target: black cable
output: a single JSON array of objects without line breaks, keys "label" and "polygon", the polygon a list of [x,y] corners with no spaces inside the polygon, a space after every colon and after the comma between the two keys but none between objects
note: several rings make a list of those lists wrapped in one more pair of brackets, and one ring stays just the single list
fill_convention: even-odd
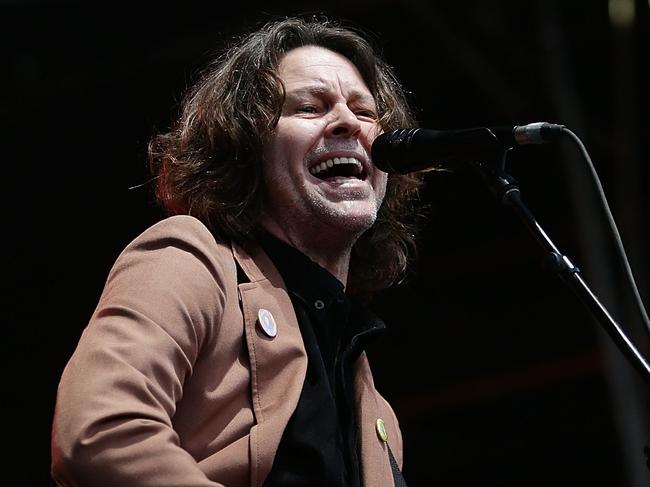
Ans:
[{"label": "black cable", "polygon": [[578,147],[588,166],[593,179],[608,223],[611,231],[614,237],[617,255],[624,268],[627,279],[633,292],[634,298],[647,332],[650,334],[650,322],[648,315],[641,297],[630,265],[627,257],[621,237],[611,211],[597,172],[585,146],[577,135],[567,128],[563,126],[562,134],[568,136]]}]

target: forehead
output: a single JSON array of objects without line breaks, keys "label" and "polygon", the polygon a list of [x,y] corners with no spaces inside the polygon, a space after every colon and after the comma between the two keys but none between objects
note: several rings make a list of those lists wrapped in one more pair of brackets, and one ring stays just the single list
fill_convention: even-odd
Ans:
[{"label": "forehead", "polygon": [[370,92],[357,67],[345,56],[325,48],[317,46],[304,46],[292,50],[285,54],[278,67],[278,73],[288,91],[308,87],[321,87],[325,88],[334,87],[347,91],[353,91],[367,96],[371,96]]}]

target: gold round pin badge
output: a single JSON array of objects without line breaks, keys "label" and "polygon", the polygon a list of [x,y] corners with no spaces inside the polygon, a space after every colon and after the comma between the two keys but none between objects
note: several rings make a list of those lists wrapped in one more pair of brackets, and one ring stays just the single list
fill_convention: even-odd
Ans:
[{"label": "gold round pin badge", "polygon": [[380,417],[376,421],[376,431],[379,438],[379,439],[385,443],[387,443],[388,439],[388,436],[385,423]]}]

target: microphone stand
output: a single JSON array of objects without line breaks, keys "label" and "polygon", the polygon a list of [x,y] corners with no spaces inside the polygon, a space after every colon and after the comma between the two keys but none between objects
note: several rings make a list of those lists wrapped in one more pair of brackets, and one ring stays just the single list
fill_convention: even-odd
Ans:
[{"label": "microphone stand", "polygon": [[578,268],[571,262],[569,258],[561,253],[537,221],[531,212],[522,201],[518,184],[515,179],[504,171],[506,153],[502,152],[500,165],[493,162],[484,162],[472,164],[474,168],[478,170],[483,179],[500,202],[510,207],[521,220],[534,237],[545,252],[545,263],[568,285],[604,328],[607,333],[623,354],[640,374],[649,386],[650,384],[650,365],[639,352],[621,328],[591,290],[581,276]]}]

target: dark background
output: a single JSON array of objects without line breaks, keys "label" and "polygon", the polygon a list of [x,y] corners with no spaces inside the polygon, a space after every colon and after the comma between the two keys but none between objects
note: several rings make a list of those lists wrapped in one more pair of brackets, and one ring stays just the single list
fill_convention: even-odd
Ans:
[{"label": "dark background", "polygon": [[[650,27],[648,0],[494,1],[425,2],[380,0],[373,2],[285,2],[273,5],[242,1],[239,8],[216,2],[141,6],[96,2],[88,5],[28,2],[3,3],[0,8],[2,182],[5,288],[2,402],[6,471],[22,485],[49,485],[49,433],[58,378],[94,308],[113,260],[129,241],[161,216],[152,199],[146,165],[146,145],[152,133],[169,128],[184,90],[224,41],[274,17],[316,11],[364,29],[381,49],[408,91],[422,126],[443,129],[549,121],[566,124],[583,140],[595,162],[622,234],[643,296],[648,296],[648,138]],[[573,295],[555,276],[542,272],[537,245],[507,209],[499,206],[479,180],[456,174],[430,175],[422,200],[431,206],[421,235],[420,260],[406,284],[381,294],[373,305],[391,330],[370,352],[378,387],[397,409],[405,439],[405,476],[410,486],[539,485],[650,486],[641,448],[650,438],[648,389]],[[618,264],[585,165],[572,144],[560,143],[516,149],[509,158],[508,169],[519,180],[525,201],[558,246],[578,264],[589,283],[646,356],[650,353],[648,334],[640,322]],[[631,4],[636,15],[621,19],[620,11]]]}]

